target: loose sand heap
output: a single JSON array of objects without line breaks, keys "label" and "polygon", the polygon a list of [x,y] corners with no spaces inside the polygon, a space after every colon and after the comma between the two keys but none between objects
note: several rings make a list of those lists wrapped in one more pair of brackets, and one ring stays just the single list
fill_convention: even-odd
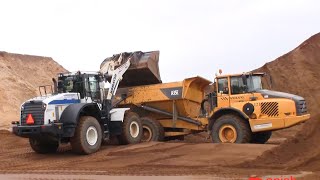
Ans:
[{"label": "loose sand heap", "polygon": [[0,129],[5,128],[9,128],[11,121],[18,120],[20,113],[19,109],[20,104],[26,100],[31,98],[37,95],[38,91],[38,86],[52,84],[52,78],[56,76],[60,72],[64,72],[66,71],[62,66],[55,62],[52,58],[46,57],[26,55],[8,53],[6,52],[0,52],[0,75],[1,79],[0,88]]},{"label": "loose sand heap", "polygon": [[289,139],[279,146],[271,150],[264,153],[254,161],[249,163],[244,163],[254,167],[288,168],[295,168],[314,171],[320,170],[320,145],[319,141],[320,133],[320,110],[319,112],[320,93],[320,32],[304,42],[294,50],[265,65],[256,71],[262,71],[271,74],[273,79],[273,89],[300,95],[306,99],[309,113],[311,114],[311,119],[305,123],[295,137]]}]

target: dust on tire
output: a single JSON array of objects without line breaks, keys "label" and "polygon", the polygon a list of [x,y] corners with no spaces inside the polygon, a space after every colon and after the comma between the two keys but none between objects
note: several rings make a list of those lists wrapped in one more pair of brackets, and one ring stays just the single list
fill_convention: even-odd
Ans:
[{"label": "dust on tire", "polygon": [[[143,142],[152,141],[163,141],[164,139],[164,129],[162,125],[156,120],[150,117],[144,117],[142,118],[141,118],[143,129],[143,133],[142,140]],[[148,139],[144,136],[145,131],[151,131],[150,137]],[[149,129],[144,129],[147,127]]]},{"label": "dust on tire", "polygon": [[[134,144],[139,143],[141,142],[142,134],[142,124],[138,114],[137,114],[133,112],[126,112],[124,118],[122,125],[122,131],[121,135],[118,136],[118,139],[119,143],[123,145],[128,144]],[[130,132],[130,126],[133,124],[131,123],[135,123],[136,126],[138,126],[137,129],[138,127],[137,131],[139,131],[137,136],[135,137],[132,136]]]},{"label": "dust on tire", "polygon": [[212,141],[215,143],[221,143],[221,141],[219,137],[219,131],[222,126],[227,124],[232,126],[236,129],[237,137],[234,143],[249,143],[251,140],[252,133],[250,127],[246,121],[238,116],[234,115],[223,115],[217,119],[213,125],[211,134],[212,138]]},{"label": "dust on tire", "polygon": [[[101,127],[98,121],[94,117],[90,116],[82,116],[80,119],[78,124],[76,128],[74,136],[70,139],[70,142],[72,147],[72,151],[79,154],[90,154],[95,152],[99,150],[101,145],[102,139],[102,132]],[[95,127],[98,137],[96,142],[94,145],[90,145],[87,140],[86,136],[87,130],[91,127]]]}]

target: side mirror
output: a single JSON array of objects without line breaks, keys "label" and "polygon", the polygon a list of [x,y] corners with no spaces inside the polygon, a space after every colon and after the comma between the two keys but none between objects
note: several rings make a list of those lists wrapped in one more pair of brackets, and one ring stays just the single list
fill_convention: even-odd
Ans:
[{"label": "side mirror", "polygon": [[54,78],[52,78],[53,84],[53,88],[54,86],[53,91],[54,94],[58,92],[58,84],[56,79]]},{"label": "side mirror", "polygon": [[272,90],[273,82],[272,77],[270,73],[269,77],[270,83],[270,87]]}]

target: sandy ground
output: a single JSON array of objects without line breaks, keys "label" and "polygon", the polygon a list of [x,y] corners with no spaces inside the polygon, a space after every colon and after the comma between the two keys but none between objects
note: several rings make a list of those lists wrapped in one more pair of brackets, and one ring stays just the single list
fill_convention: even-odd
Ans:
[{"label": "sandy ground", "polygon": [[6,131],[1,131],[0,136],[0,157],[1,161],[0,166],[0,179],[118,179],[124,179],[124,177],[114,177],[118,176],[153,176],[147,179],[157,179],[157,176],[175,176],[166,179],[200,179],[247,179],[251,176],[280,176],[284,177],[293,175],[296,177],[304,176],[310,174],[295,171],[271,169],[252,169],[237,167],[237,165],[255,159],[265,151],[278,146],[279,140],[271,141],[271,144],[260,145],[252,144],[219,144],[205,143],[193,144],[195,143],[159,142],[145,143],[134,145],[119,146],[113,145],[103,146],[101,150],[94,154],[86,156],[77,155],[72,153],[69,145],[65,145],[59,149],[58,153],[46,155],[36,154],[29,146],[27,139],[17,137]]},{"label": "sandy ground", "polygon": [[[201,176],[202,175],[196,176],[119,176],[97,175],[67,175],[59,174],[61,175],[47,174],[0,174],[0,179],[13,180],[40,180],[38,179],[45,180],[67,180],[65,179],[72,180],[106,180],[110,179],[115,180],[125,180],[129,179],[134,180],[164,180],[162,179],[171,180],[247,180],[251,180],[247,177],[236,178],[232,177],[211,176],[207,175]],[[317,179],[319,176],[305,172],[299,174],[285,175],[281,175],[263,176],[258,178],[266,179],[270,178],[282,180],[294,180],[294,179],[298,180]]]}]

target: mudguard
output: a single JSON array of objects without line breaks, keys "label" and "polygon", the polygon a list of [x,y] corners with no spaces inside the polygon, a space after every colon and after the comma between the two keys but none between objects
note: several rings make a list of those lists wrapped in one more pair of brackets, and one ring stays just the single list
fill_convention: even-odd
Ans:
[{"label": "mudguard", "polygon": [[75,128],[80,118],[81,113],[84,113],[82,114],[92,116],[95,117],[99,122],[101,118],[101,117],[99,108],[97,104],[93,103],[78,103],[76,104],[72,104],[66,107],[66,108],[61,115],[60,120],[61,123],[63,123],[63,137],[72,137],[74,134]]}]

